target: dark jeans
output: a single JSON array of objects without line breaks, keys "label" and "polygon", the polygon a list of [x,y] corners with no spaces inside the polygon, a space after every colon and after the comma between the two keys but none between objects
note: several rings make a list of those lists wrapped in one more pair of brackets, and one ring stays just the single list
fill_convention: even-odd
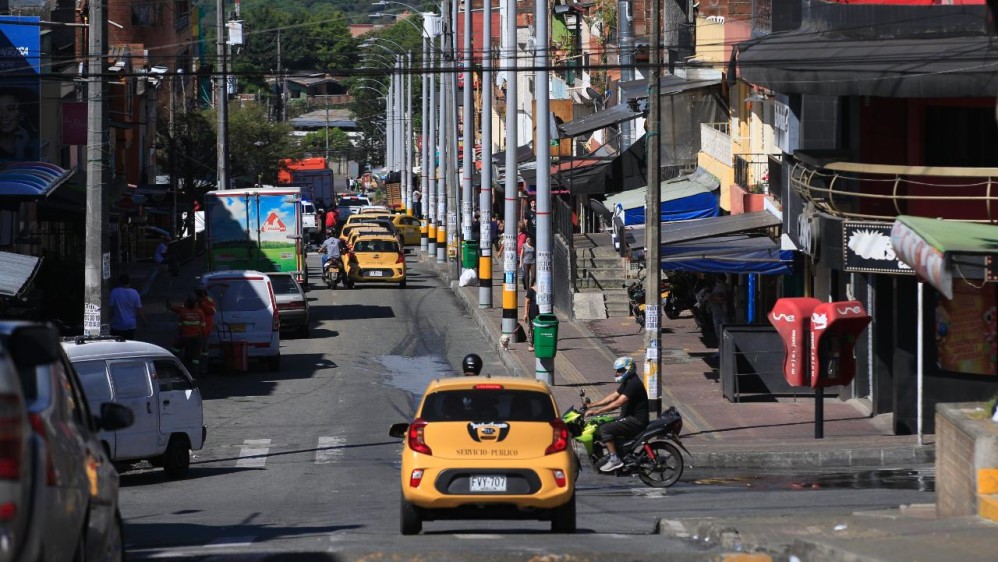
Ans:
[{"label": "dark jeans", "polygon": [[600,427],[600,441],[604,443],[611,441],[622,441],[636,436],[645,428],[647,424],[643,423],[634,416],[629,416],[607,423]]}]

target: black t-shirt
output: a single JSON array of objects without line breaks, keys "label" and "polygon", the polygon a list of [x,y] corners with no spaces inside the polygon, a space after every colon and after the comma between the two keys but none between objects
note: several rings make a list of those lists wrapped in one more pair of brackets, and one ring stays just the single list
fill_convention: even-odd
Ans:
[{"label": "black t-shirt", "polygon": [[621,384],[617,390],[619,394],[625,395],[628,399],[621,409],[621,417],[633,416],[646,425],[649,420],[649,409],[647,392],[639,376],[636,374]]},{"label": "black t-shirt", "polygon": [[536,317],[539,313],[539,308],[537,302],[537,297],[536,292],[532,287],[528,289],[525,295],[525,300],[529,303],[527,312],[528,314],[528,318],[532,319]]}]

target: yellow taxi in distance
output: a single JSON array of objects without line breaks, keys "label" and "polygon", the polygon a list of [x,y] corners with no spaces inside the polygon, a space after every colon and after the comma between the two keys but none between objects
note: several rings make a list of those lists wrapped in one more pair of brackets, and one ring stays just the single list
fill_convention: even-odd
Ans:
[{"label": "yellow taxi in distance", "polygon": [[347,245],[348,249],[352,248],[353,244],[359,236],[368,235],[384,235],[391,236],[391,233],[379,226],[359,226],[359,225],[352,228],[343,235],[341,235]]},{"label": "yellow taxi in distance", "polygon": [[404,253],[396,238],[389,233],[357,236],[346,258],[346,267],[347,275],[351,283],[396,283],[403,289],[406,285],[406,265]]},{"label": "yellow taxi in distance", "polygon": [[361,213],[357,213],[350,216],[343,224],[343,229],[359,223],[368,223],[379,218],[391,218],[388,213],[378,212],[365,212]]},{"label": "yellow taxi in distance", "polygon": [[412,422],[393,424],[389,436],[405,439],[402,451],[400,526],[402,535],[419,534],[425,521],[452,519],[529,519],[550,521],[552,532],[574,533],[576,529],[575,471],[576,463],[568,429],[558,414],[558,409],[549,387],[540,381],[508,377],[488,377],[469,376],[433,380],[426,390]]},{"label": "yellow taxi in distance", "polygon": [[398,233],[403,240],[403,245],[419,245],[421,236],[421,224],[419,219],[415,217],[403,214],[396,214],[391,217],[392,221],[396,228]]}]

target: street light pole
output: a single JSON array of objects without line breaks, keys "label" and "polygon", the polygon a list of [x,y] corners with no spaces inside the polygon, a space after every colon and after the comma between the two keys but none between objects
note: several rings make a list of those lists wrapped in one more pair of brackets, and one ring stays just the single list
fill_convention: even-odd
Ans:
[{"label": "street light pole", "polygon": [[[437,62],[436,34],[434,33],[431,40],[429,52],[429,63],[428,94],[429,100],[427,118],[429,132],[427,149],[428,155],[428,162],[427,171],[429,188],[426,199],[428,207],[426,212],[428,236],[427,255],[428,259],[435,259],[437,251],[437,218],[438,164],[437,143],[438,119],[437,78],[436,71]],[[432,22],[435,29],[438,20]]]},{"label": "street light pole", "polygon": [[87,89],[88,109],[86,225],[85,259],[84,336],[99,336],[104,329],[110,314],[110,307],[105,305],[107,301],[107,282],[110,277],[110,261],[108,231],[105,211],[109,206],[109,172],[107,164],[110,160],[108,152],[109,148],[107,109],[107,81],[106,44],[108,20],[106,0],[95,0],[90,3],[89,15],[88,68]]},{"label": "street light pole", "polygon": [[405,211],[408,216],[414,215],[412,200],[413,194],[412,176],[413,158],[414,147],[413,142],[412,119],[412,74],[414,70],[412,52],[408,50],[407,55],[407,67],[406,78],[407,82],[406,95],[406,108],[404,112],[405,123],[404,148],[404,170],[403,175],[405,186]]},{"label": "street light pole", "polygon": [[464,85],[463,92],[463,175],[461,208],[462,214],[462,236],[465,241],[471,240],[473,236],[472,230],[473,212],[473,165],[475,156],[474,147],[474,115],[472,79],[472,31],[471,0],[464,0],[463,41],[463,59],[464,63],[463,76]]},{"label": "street light pole", "polygon": [[506,108],[505,112],[506,128],[505,178],[504,195],[504,215],[505,227],[503,241],[504,254],[501,333],[504,340],[511,339],[518,323],[517,278],[517,219],[518,215],[517,168],[518,128],[517,108],[518,100],[517,84],[516,29],[517,11],[516,0],[502,0],[506,3],[505,18],[503,25],[503,60],[502,64],[506,77]]},{"label": "street light pole", "polygon": [[448,82],[450,67],[447,57],[449,52],[448,35],[451,31],[451,23],[450,12],[445,1],[441,7],[441,14],[442,20],[440,77],[439,82],[439,102],[440,107],[438,124],[437,147],[439,158],[437,190],[437,232],[436,263],[446,263],[447,237],[447,192],[454,187],[448,184],[450,177],[450,159],[447,153],[447,136],[453,134],[448,124],[449,86]]},{"label": "street light pole", "polygon": [[493,307],[492,282],[492,235],[491,226],[493,190],[492,185],[492,96],[493,80],[491,52],[492,48],[492,0],[483,0],[483,37],[482,60],[482,98],[481,123],[482,164],[480,178],[480,199],[479,203],[481,215],[480,232],[479,289],[479,308],[489,308]]},{"label": "street light pole", "polygon": [[217,85],[216,91],[217,135],[217,173],[218,189],[229,189],[228,150],[228,115],[227,92],[226,59],[225,31],[224,20],[224,0],[216,0],[216,50],[218,63],[221,71],[216,71]]},{"label": "street light pole", "polygon": [[[535,92],[536,108],[534,121],[536,126],[536,209],[536,256],[537,286],[536,297],[539,313],[552,314],[552,235],[551,212],[552,204],[550,184],[550,114],[549,105],[550,89],[548,65],[548,23],[549,9],[548,0],[536,0],[535,5],[536,36],[535,47]],[[554,380],[554,358],[535,357],[535,378],[553,386]]]},{"label": "street light pole", "polygon": [[420,214],[421,230],[420,249],[425,252],[428,248],[428,228],[429,176],[428,171],[430,164],[429,119],[430,111],[428,107],[429,99],[429,89],[432,84],[430,70],[430,51],[429,42],[432,35],[431,31],[432,13],[423,13],[422,59],[421,64],[423,69],[421,99],[422,103],[421,112],[421,173],[420,190],[422,194]]}]

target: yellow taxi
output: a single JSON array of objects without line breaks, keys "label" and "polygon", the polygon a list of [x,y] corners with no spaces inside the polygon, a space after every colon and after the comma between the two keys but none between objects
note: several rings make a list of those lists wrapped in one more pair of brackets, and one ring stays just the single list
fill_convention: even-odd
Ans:
[{"label": "yellow taxi", "polygon": [[402,439],[400,528],[403,535],[419,534],[425,521],[452,519],[530,519],[550,521],[552,532],[574,533],[576,529],[575,470],[576,464],[567,427],[558,414],[558,409],[549,387],[542,382],[517,378],[467,376],[434,380],[428,385],[412,422],[394,424],[389,431],[390,436]]},{"label": "yellow taxi", "polygon": [[370,235],[379,235],[383,234],[391,237],[391,233],[381,227],[377,226],[357,225],[349,230],[343,235],[341,235],[348,248],[352,248],[353,244],[359,236]]},{"label": "yellow taxi", "polygon": [[391,217],[394,224],[399,235],[402,239],[404,245],[419,245],[421,236],[421,224],[419,219],[415,217],[403,214],[396,214]]},{"label": "yellow taxi", "polygon": [[390,234],[359,235],[354,241],[352,246],[346,257],[346,269],[348,278],[351,284],[362,283],[396,283],[403,289],[406,285],[406,265],[404,253],[396,238]]}]

